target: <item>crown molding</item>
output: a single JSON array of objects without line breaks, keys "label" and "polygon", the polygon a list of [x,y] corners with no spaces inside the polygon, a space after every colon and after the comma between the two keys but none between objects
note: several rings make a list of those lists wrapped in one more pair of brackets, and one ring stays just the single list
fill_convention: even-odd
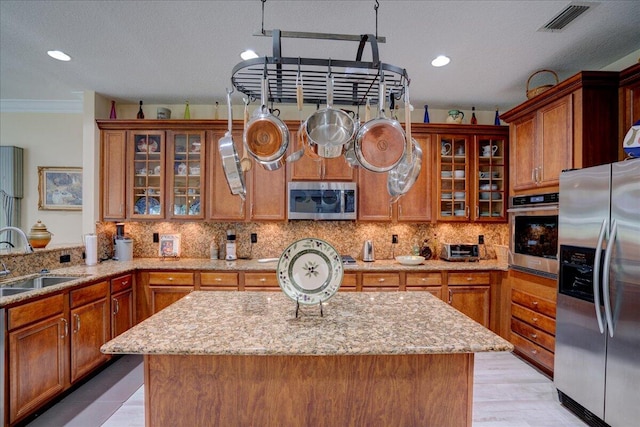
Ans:
[{"label": "crown molding", "polygon": [[72,114],[83,114],[83,104],[82,100],[39,100],[17,99],[0,99],[0,113],[49,113]]}]

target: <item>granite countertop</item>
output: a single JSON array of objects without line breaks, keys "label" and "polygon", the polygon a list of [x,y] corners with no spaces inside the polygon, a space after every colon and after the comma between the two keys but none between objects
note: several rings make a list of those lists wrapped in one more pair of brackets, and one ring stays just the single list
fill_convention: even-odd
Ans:
[{"label": "granite countertop", "polygon": [[503,351],[513,351],[513,345],[427,292],[403,293],[338,293],[323,305],[324,316],[320,317],[319,306],[301,306],[299,318],[295,318],[296,304],[283,293],[195,291],[102,346],[103,353],[198,355],[374,355],[456,353]]},{"label": "granite countertop", "polygon": [[[31,291],[9,296],[0,296],[0,308],[6,305],[27,300],[31,298],[47,294],[93,281],[141,270],[203,270],[226,271],[275,271],[278,261],[262,262],[256,259],[231,261],[219,260],[212,260],[204,258],[194,259],[162,260],[158,258],[135,258],[131,261],[124,262],[112,261],[106,261],[93,266],[79,265],[51,270],[49,274],[53,275],[74,276],[79,277],[74,280],[41,289],[35,289]],[[377,260],[373,262],[365,262],[358,260],[355,264],[345,265],[344,272],[409,271],[417,272],[422,271],[461,270],[466,271],[489,270],[508,271],[508,264],[498,263],[495,259],[476,262],[450,262],[438,260],[430,260],[416,266],[404,266],[393,260]],[[12,278],[5,282],[0,282],[0,286],[4,287],[21,280],[39,276],[37,274]]]}]

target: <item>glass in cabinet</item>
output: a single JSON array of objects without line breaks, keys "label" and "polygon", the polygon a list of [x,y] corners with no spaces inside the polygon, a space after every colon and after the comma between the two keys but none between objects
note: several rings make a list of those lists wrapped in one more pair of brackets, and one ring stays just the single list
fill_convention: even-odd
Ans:
[{"label": "glass in cabinet", "polygon": [[469,162],[470,155],[469,154],[470,146],[468,138],[463,136],[445,136],[439,136],[440,147],[439,166],[440,177],[438,189],[439,210],[438,215],[440,219],[465,221],[469,219],[470,193],[468,184]]},{"label": "glass in cabinet", "polygon": [[164,216],[164,154],[165,148],[164,131],[135,131],[130,134],[130,141],[133,152],[133,158],[132,217],[160,218]]},{"label": "glass in cabinet", "polygon": [[170,168],[168,175],[170,194],[170,202],[169,217],[180,218],[204,218],[202,205],[205,147],[205,131],[169,132],[169,148],[170,158],[168,164]]},{"label": "glass in cabinet", "polygon": [[475,184],[476,186],[476,219],[481,221],[486,220],[505,220],[505,214],[506,200],[507,195],[506,191],[505,178],[507,175],[505,159],[507,159],[505,142],[504,138],[485,136],[477,138],[477,168]]}]

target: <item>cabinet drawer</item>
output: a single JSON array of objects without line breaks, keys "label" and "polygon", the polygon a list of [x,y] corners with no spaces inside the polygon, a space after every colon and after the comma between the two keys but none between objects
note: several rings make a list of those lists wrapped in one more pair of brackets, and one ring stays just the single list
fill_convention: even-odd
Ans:
[{"label": "cabinet drawer", "polygon": [[511,342],[516,348],[516,352],[536,362],[550,370],[553,371],[554,363],[554,354],[540,346],[530,341],[515,333],[510,333]]},{"label": "cabinet drawer", "polygon": [[180,285],[194,285],[194,273],[180,272],[150,272],[149,275],[149,285],[169,285],[173,286]]},{"label": "cabinet drawer", "polygon": [[544,332],[541,330],[534,327],[515,318],[511,318],[511,331],[520,335],[552,352],[555,350],[555,340],[554,336]]},{"label": "cabinet drawer", "polygon": [[273,288],[279,288],[277,277],[275,272],[265,272],[261,273],[244,273],[244,283],[246,290],[259,290],[253,288],[260,288],[264,287]]},{"label": "cabinet drawer", "polygon": [[56,315],[62,315],[64,311],[64,294],[58,294],[56,295],[8,309],[8,329],[10,330]]},{"label": "cabinet drawer", "polygon": [[[364,291],[366,287],[367,288],[392,288],[389,290],[398,290],[400,282],[399,274],[395,273],[363,273],[362,278],[362,286]],[[371,291],[380,290],[384,290],[382,289],[366,289]]]},{"label": "cabinet drawer", "polygon": [[458,272],[456,273],[448,273],[448,285],[452,286],[461,285],[490,285],[490,273],[468,273]]},{"label": "cabinet drawer", "polygon": [[556,315],[556,306],[555,302],[549,300],[517,289],[512,289],[512,301],[532,310],[546,315],[555,319]]},{"label": "cabinet drawer", "polygon": [[118,277],[111,280],[111,293],[113,294],[129,289],[131,289],[132,285],[133,279],[132,275],[127,275]]},{"label": "cabinet drawer", "polygon": [[340,288],[340,290],[345,291],[356,291],[357,289],[357,274],[355,273],[344,273],[342,282]]},{"label": "cabinet drawer", "polygon": [[516,304],[512,303],[511,308],[512,317],[516,318],[540,329],[552,335],[555,335],[556,325],[555,319],[549,317],[542,314]]},{"label": "cabinet drawer", "polygon": [[238,272],[204,272],[200,274],[201,287],[212,287],[224,286],[226,287],[233,286],[237,288],[238,284]]},{"label": "cabinet drawer", "polygon": [[442,283],[442,276],[440,272],[436,273],[406,273],[406,284],[407,288],[411,286],[433,286],[435,285],[440,286]]},{"label": "cabinet drawer", "polygon": [[82,288],[71,291],[71,309],[97,300],[102,298],[106,298],[109,288],[109,283],[106,281],[86,286]]}]

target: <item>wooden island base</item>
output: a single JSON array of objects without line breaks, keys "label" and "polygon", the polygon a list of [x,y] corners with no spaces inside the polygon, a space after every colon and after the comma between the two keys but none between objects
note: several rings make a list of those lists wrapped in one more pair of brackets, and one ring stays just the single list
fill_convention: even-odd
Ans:
[{"label": "wooden island base", "polygon": [[447,354],[312,356],[194,355],[144,355],[146,426],[261,426],[295,427],[306,426],[407,426],[470,427],[472,422],[473,353]]}]

